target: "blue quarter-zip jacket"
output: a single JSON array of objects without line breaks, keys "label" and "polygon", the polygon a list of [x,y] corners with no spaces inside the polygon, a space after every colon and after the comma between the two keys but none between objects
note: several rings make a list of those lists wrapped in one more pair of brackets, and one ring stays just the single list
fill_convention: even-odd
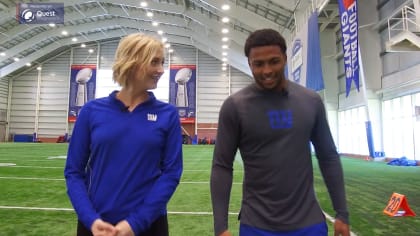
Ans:
[{"label": "blue quarter-zip jacket", "polygon": [[149,99],[135,108],[132,112],[127,111],[123,103],[116,98],[117,91],[113,91],[108,97],[96,99],[84,105],[76,121],[69,146],[64,174],[66,178],[67,192],[80,221],[90,229],[94,221],[99,218],[116,225],[121,220],[127,220],[136,235],[148,229],[152,223],[160,216],[166,214],[166,207],[178,184],[182,173],[182,139],[179,116],[174,106],[157,100],[153,94],[149,91]]}]

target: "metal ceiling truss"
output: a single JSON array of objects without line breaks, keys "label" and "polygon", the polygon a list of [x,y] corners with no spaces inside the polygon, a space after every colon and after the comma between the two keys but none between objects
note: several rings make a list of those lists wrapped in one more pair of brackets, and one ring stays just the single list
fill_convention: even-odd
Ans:
[{"label": "metal ceiling truss", "polygon": [[[28,62],[42,63],[41,58],[48,54],[60,49],[64,50],[85,43],[116,40],[130,33],[141,32],[157,35],[156,30],[162,30],[169,43],[191,45],[220,60],[222,59],[221,39],[224,35],[220,32],[222,27],[229,27],[229,50],[228,63],[238,69],[247,73],[249,69],[243,53],[243,45],[248,34],[258,28],[273,28],[279,30],[286,38],[292,34],[295,26],[294,13],[300,4],[303,8],[300,0],[178,0],[147,0],[147,7],[140,7],[140,0],[126,0],[122,1],[108,0],[87,1],[77,0],[68,0],[64,2],[65,17],[64,24],[53,27],[47,25],[19,24],[16,19],[16,3],[11,0],[0,0],[0,53],[5,53],[5,56],[0,56],[0,78],[18,72]],[[326,7],[320,26],[325,29],[332,23],[336,23],[336,11],[329,12]],[[230,10],[224,12],[220,7],[225,3],[230,4]],[[56,0],[41,0],[35,2],[48,3],[54,3]],[[226,16],[231,20],[227,23],[223,23],[221,19]],[[71,41],[74,36],[78,38],[77,42]],[[153,26],[151,22],[157,22],[159,26]],[[148,12],[153,13],[152,17],[146,16]],[[67,31],[67,35],[62,34],[63,29]],[[13,58],[21,59],[16,62]]]}]

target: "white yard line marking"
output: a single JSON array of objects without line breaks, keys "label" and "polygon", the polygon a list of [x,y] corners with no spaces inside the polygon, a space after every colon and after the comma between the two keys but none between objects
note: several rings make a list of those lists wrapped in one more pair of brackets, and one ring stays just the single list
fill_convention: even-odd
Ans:
[{"label": "white yard line marking", "polygon": [[5,158],[7,159],[0,158],[0,161],[15,161],[30,162],[51,162],[55,159],[45,159],[39,160],[33,159],[29,160],[23,159],[9,159]]},{"label": "white yard line marking", "polygon": [[[20,180],[30,180],[49,181],[63,181],[66,179],[62,178],[48,178],[30,177],[23,177],[5,176],[0,176],[0,179]],[[209,181],[182,181],[179,183],[184,184],[209,184]],[[243,184],[239,182],[235,182],[232,184],[236,185],[239,184],[237,185]]]},{"label": "white yard line marking", "polygon": [[[74,209],[72,208],[58,208],[38,207],[29,207],[11,206],[0,206],[0,209],[7,209],[26,210],[31,210],[50,211],[74,211]],[[213,213],[211,212],[190,212],[172,211],[168,211],[169,214],[191,215],[213,215]],[[230,212],[229,211],[229,215],[238,215],[238,213]]]},{"label": "white yard line marking", "polygon": [[63,181],[66,179],[62,178],[46,178],[30,177],[15,177],[11,176],[13,177],[0,176],[0,179],[4,179],[19,180],[33,180],[50,181]]},{"label": "white yard line marking", "polygon": [[65,168],[63,166],[61,167],[56,167],[40,166],[24,166],[16,165],[14,166],[8,166],[6,167],[15,168],[32,168],[36,169],[34,168],[39,169],[61,169]]},{"label": "white yard line marking", "polygon": [[48,160],[55,159],[67,159],[67,156],[65,155],[63,156],[52,156],[47,158]]},{"label": "white yard line marking", "polygon": [[10,209],[27,210],[34,210],[51,211],[74,211],[74,209],[72,208],[55,208],[37,207],[28,207],[10,206],[0,206],[0,209]]},{"label": "white yard line marking", "polygon": [[[27,166],[19,165],[15,165],[13,166],[6,166],[4,167],[17,168],[26,168],[43,169],[64,169],[64,166],[59,167],[55,167],[51,166],[52,167],[42,166]],[[184,172],[209,172],[211,171],[210,167],[209,169],[204,169],[200,170],[188,169],[182,171]],[[241,170],[234,170],[234,172],[244,172]]]},{"label": "white yard line marking", "polygon": [[0,163],[0,167],[4,167],[7,166],[5,167],[10,166],[14,166],[17,164],[13,163]]}]

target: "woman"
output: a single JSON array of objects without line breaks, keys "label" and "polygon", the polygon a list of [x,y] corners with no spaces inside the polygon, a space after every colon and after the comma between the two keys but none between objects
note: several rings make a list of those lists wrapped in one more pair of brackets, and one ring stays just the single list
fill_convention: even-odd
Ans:
[{"label": "woman", "polygon": [[121,91],[113,91],[108,97],[96,99],[84,105],[76,121],[68,151],[67,161],[64,172],[66,180],[68,194],[78,217],[78,235],[119,235],[164,236],[168,234],[167,212],[166,207],[178,184],[182,173],[182,139],[179,118],[175,107],[157,100],[152,92],[148,90],[157,88],[157,83],[164,71],[164,47],[160,41],[147,35],[137,33],[126,36],[119,42],[113,67],[113,78],[121,87]]}]

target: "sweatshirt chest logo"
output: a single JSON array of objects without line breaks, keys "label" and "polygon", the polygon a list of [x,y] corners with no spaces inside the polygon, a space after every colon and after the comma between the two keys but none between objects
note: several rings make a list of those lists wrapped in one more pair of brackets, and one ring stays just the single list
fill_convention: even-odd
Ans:
[{"label": "sweatshirt chest logo", "polygon": [[270,110],[267,112],[268,120],[269,118],[270,127],[273,129],[287,129],[292,128],[293,123],[293,119],[292,112],[289,110]]},{"label": "sweatshirt chest logo", "polygon": [[147,115],[147,120],[150,121],[156,122],[157,120],[157,114],[153,114],[149,113]]}]

